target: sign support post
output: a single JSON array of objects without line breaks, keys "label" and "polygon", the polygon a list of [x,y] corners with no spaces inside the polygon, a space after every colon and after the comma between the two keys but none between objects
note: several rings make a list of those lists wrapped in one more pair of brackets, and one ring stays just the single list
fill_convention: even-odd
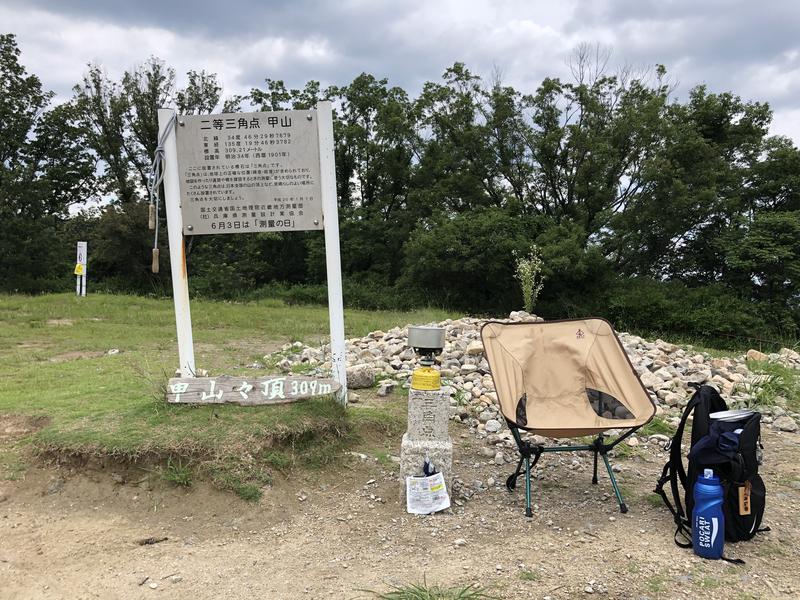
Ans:
[{"label": "sign support post", "polygon": [[332,106],[330,101],[324,101],[317,104],[317,122],[319,138],[321,200],[323,215],[326,256],[327,285],[331,343],[332,378],[343,386],[337,394],[338,403],[347,406],[346,358],[343,301],[339,231],[332,114]]},{"label": "sign support post", "polygon": [[[225,391],[216,383],[240,386],[228,391],[236,402],[257,403],[249,397],[255,386],[248,381],[228,378],[198,378],[195,384],[180,379],[196,377],[193,347],[184,236],[269,231],[324,230],[333,381],[281,377],[258,382],[265,388],[258,392],[271,403],[277,399],[297,398],[317,392],[335,393],[339,404],[347,406],[346,357],[332,109],[330,101],[318,102],[316,110],[305,110],[176,117],[172,109],[158,109],[159,140],[162,144],[164,187],[181,377],[169,380],[176,399],[180,395],[199,403],[220,402]],[[200,385],[199,402],[189,391]]]},{"label": "sign support post", "polygon": [[191,320],[182,215],[180,205],[179,170],[178,166],[175,124],[171,123],[175,117],[175,110],[159,108],[158,112],[159,140],[163,137],[165,131],[169,128],[169,133],[164,141],[164,190],[169,242],[170,261],[181,377],[194,377],[196,373]]},{"label": "sign support post", "polygon": [[87,242],[83,241],[77,241],[77,251],[75,272],[76,278],[76,295],[80,297],[86,297],[86,286],[87,246]]}]

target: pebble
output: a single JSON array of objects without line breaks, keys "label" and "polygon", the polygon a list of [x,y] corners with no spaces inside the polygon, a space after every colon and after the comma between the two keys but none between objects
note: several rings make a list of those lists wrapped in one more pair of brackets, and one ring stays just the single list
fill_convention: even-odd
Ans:
[{"label": "pebble", "polygon": [[467,542],[464,538],[457,538],[454,542],[454,546],[460,547],[464,546],[468,543]]},{"label": "pebble", "polygon": [[780,416],[775,418],[771,426],[775,429],[786,432],[795,432],[798,430],[798,426],[794,419],[788,416]]},{"label": "pebble", "polygon": [[49,496],[60,492],[63,490],[65,483],[64,479],[60,478],[55,478],[50,481],[47,486],[46,492]]},{"label": "pebble", "polygon": [[[757,375],[749,370],[745,354],[727,358],[715,358],[691,348],[684,349],[659,339],[651,341],[623,332],[618,334],[625,350],[644,385],[656,403],[656,412],[669,422],[678,417],[693,392],[690,383],[706,383],[716,386],[735,409],[750,403],[749,391],[758,389]],[[499,416],[495,390],[479,334],[483,320],[466,317],[434,324],[445,329],[445,346],[438,359],[442,372],[448,371],[449,385],[458,408],[451,413],[451,419],[470,425],[472,432],[494,434],[504,429],[502,414]],[[407,347],[407,328],[395,327],[386,332],[376,330],[364,337],[346,340],[346,353],[349,388],[372,388],[377,377],[388,377],[404,388],[408,387],[411,374],[419,364],[419,356]],[[300,363],[311,367],[310,376],[329,376],[330,362],[325,362],[325,349],[304,346],[300,341],[283,347],[280,359],[288,369]],[[784,432],[794,433],[800,430],[799,415],[784,413],[785,407],[762,407],[762,423]],[[757,354],[755,349],[748,354],[795,369],[800,369],[800,352],[784,347],[779,353]],[[543,320],[521,310],[509,314],[510,322],[535,322]],[[606,406],[608,416],[625,413],[618,406]],[[655,433],[648,441],[665,444],[665,440]],[[380,394],[390,393],[388,381],[380,381],[387,386],[378,390]],[[628,444],[634,446],[638,440],[629,437]],[[357,396],[351,395],[351,401],[356,402]]]},{"label": "pebble", "polygon": [[500,422],[494,419],[489,419],[485,425],[485,429],[487,433],[496,433],[498,432],[503,428]]}]

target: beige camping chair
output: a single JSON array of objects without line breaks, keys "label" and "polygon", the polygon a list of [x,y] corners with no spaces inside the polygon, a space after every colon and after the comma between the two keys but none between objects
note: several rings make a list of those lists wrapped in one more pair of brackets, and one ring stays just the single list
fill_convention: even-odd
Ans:
[{"label": "beige camping chair", "polygon": [[[628,512],[607,455],[608,451],[650,420],[655,413],[655,405],[640,381],[611,325],[603,318],[582,319],[523,323],[488,322],[481,328],[481,336],[493,378],[501,411],[516,441],[520,454],[516,471],[507,479],[507,487],[512,491],[524,467],[526,494],[526,516],[531,516],[531,470],[543,453],[584,450],[594,452],[594,471],[592,483],[597,484],[598,455],[603,457],[621,512]],[[598,435],[592,444],[548,447],[521,440],[520,429],[545,436],[558,438]],[[626,430],[614,440],[606,442],[603,433],[610,429]]]}]

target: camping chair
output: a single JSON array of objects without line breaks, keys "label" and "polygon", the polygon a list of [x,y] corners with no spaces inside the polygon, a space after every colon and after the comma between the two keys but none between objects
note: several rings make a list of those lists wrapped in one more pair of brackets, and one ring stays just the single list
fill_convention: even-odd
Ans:
[{"label": "camping chair", "polygon": [[[592,483],[597,484],[598,456],[602,457],[622,514],[628,511],[608,458],[608,452],[650,420],[655,413],[655,405],[640,381],[611,325],[605,319],[591,318],[559,321],[513,323],[489,321],[482,326],[481,336],[493,378],[500,408],[519,449],[520,457],[516,470],[506,481],[509,491],[515,489],[517,478],[525,470],[526,516],[531,517],[531,471],[543,453],[585,451],[594,452],[594,471]],[[591,444],[547,447],[521,440],[520,429],[553,438],[598,436]],[[626,430],[611,441],[604,441],[604,432],[610,429]]]}]

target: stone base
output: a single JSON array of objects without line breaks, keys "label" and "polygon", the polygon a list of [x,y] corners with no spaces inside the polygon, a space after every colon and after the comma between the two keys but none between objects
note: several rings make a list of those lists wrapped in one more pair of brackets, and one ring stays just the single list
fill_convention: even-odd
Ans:
[{"label": "stone base", "polygon": [[444,475],[448,493],[452,496],[452,455],[453,445],[450,439],[446,441],[424,440],[410,440],[407,432],[402,437],[400,460],[401,494],[401,503],[405,504],[406,490],[406,477],[423,475],[422,470],[426,455],[432,463],[436,469]]}]

